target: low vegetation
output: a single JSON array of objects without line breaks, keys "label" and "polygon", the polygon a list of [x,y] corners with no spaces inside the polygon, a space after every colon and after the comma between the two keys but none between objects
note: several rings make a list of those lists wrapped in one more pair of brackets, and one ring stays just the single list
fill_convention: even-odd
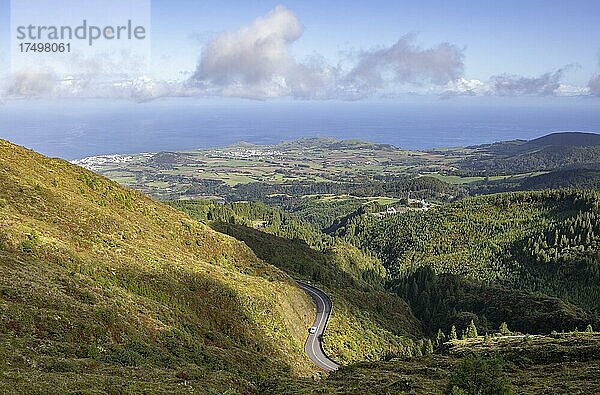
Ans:
[{"label": "low vegetation", "polygon": [[[292,216],[259,204],[247,203],[220,205],[212,203],[184,201],[171,203],[201,220],[213,219],[210,223],[211,227],[245,242],[257,256],[290,274],[297,279],[307,281],[324,289],[334,301],[334,308],[324,339],[325,351],[339,363],[348,363],[366,360],[379,360],[390,354],[410,354],[423,347],[414,342],[422,336],[420,326],[404,300],[384,289],[386,271],[376,258],[367,256],[355,247],[320,233],[309,224],[304,223]],[[313,249],[301,237],[311,240],[313,245],[322,246],[321,250]],[[269,232],[298,236],[290,239],[278,236]],[[259,226],[260,230],[249,227],[250,223]]]},{"label": "low vegetation", "polygon": [[480,337],[472,339],[449,341],[443,351],[430,355],[392,359],[388,361],[362,362],[343,368],[321,381],[294,380],[265,382],[265,391],[272,393],[289,393],[308,394],[312,393],[335,394],[473,394],[536,394],[597,393],[600,389],[597,373],[600,363],[595,356],[600,346],[600,334],[578,332],[542,336],[492,337]]},{"label": "low vegetation", "polygon": [[238,392],[255,392],[258,384],[269,375],[311,376],[316,370],[303,351],[306,329],[315,317],[312,302],[285,273],[259,259],[244,243],[214,231],[178,211],[61,160],[49,159],[0,140],[0,266],[0,346],[2,353],[0,392],[68,392],[86,388],[91,391],[119,392],[166,391],[175,388],[221,393],[234,387]]}]

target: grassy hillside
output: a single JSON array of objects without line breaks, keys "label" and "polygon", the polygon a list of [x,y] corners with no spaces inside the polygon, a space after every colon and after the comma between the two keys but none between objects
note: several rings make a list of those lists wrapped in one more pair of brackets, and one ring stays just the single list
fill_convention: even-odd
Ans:
[{"label": "grassy hillside", "polygon": [[85,388],[90,391],[185,391],[193,389],[219,393],[228,390],[251,393],[267,375],[310,375],[316,371],[302,352],[307,328],[314,316],[312,301],[284,273],[259,259],[244,243],[216,232],[170,207],[155,202],[136,192],[122,188],[115,183],[61,160],[50,159],[0,140],[0,351],[4,356],[0,362],[0,392],[67,392]]}]

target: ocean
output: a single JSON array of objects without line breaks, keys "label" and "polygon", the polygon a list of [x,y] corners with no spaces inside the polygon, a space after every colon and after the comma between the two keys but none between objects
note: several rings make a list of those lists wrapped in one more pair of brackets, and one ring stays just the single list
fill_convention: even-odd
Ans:
[{"label": "ocean", "polygon": [[591,98],[586,100],[570,98],[538,99],[515,103],[509,99],[463,98],[447,100],[416,100],[369,102],[264,102],[233,100],[212,101],[187,98],[179,98],[143,103],[101,100],[65,100],[54,102],[30,100],[0,104],[0,137],[50,156],[71,160],[95,155],[166,151],[223,146],[242,141],[260,144],[269,144],[306,137],[326,136],[345,139],[352,138],[390,144],[409,149],[424,150],[436,147],[452,147],[473,145],[513,139],[530,139],[557,131],[579,131],[600,132],[600,100]]}]

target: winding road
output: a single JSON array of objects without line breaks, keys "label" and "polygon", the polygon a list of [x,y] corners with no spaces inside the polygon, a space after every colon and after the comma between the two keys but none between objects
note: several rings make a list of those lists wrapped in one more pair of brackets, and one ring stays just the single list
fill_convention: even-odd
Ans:
[{"label": "winding road", "polygon": [[329,297],[321,290],[305,283],[297,281],[297,283],[305,292],[311,296],[315,303],[317,308],[317,314],[313,325],[316,329],[315,333],[309,333],[305,346],[305,351],[309,358],[319,367],[327,372],[331,372],[338,369],[339,365],[332,360],[324,353],[322,345],[321,338],[326,329],[327,324],[332,308],[332,303]]}]

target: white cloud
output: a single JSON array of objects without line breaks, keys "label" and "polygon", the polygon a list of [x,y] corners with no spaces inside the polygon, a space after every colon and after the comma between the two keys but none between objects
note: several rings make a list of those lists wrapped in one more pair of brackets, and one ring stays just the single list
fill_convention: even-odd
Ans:
[{"label": "white cloud", "polygon": [[560,69],[552,73],[546,73],[538,77],[525,77],[512,74],[505,74],[491,77],[491,81],[493,85],[493,90],[495,94],[503,96],[530,95],[537,95],[544,96],[553,95],[560,86],[560,82],[565,69]]},{"label": "white cloud", "polygon": [[558,96],[583,96],[590,95],[590,89],[587,87],[577,86],[566,84],[561,83],[559,87],[555,90],[554,94]]},{"label": "white cloud", "polygon": [[195,93],[185,89],[181,82],[156,80],[143,76],[133,78],[125,77],[118,79],[112,78],[94,78],[87,75],[79,75],[65,76],[60,78],[51,71],[44,73],[19,73],[12,75],[4,84],[3,92],[0,96],[2,100],[20,98],[49,97],[82,98],[115,98],[128,99],[138,102],[144,102],[167,96],[190,96]]},{"label": "white cloud", "polygon": [[17,97],[17,98],[37,96],[47,94],[52,95],[58,83],[57,77],[52,70],[46,70],[35,72],[25,71],[12,75],[8,80],[6,90],[4,96],[7,97]]},{"label": "white cloud", "polygon": [[115,91],[112,95],[122,95],[122,97],[130,98],[137,102],[145,102],[168,96],[181,96],[186,94],[184,92],[181,88],[181,84],[174,82],[170,82],[159,80],[155,80],[146,76],[142,76],[130,81],[126,81],[125,83],[112,85]]},{"label": "white cloud", "polygon": [[360,53],[357,65],[346,75],[346,80],[359,89],[367,92],[382,88],[394,83],[404,84],[409,83],[415,84],[428,83],[440,86],[456,80],[462,76],[464,69],[464,51],[449,43],[442,43],[433,48],[423,49],[414,44],[414,36],[408,35],[403,37],[391,46]]},{"label": "white cloud", "polygon": [[260,98],[287,96],[304,99],[316,98],[325,99],[331,98],[354,99],[370,96],[395,84],[427,84],[442,85],[461,76],[464,68],[462,50],[449,43],[443,43],[433,48],[423,49],[415,45],[413,36],[405,36],[391,46],[358,53],[355,66],[346,73],[338,66],[328,65],[322,57],[316,56],[306,62],[299,62],[291,55],[290,46],[303,35],[304,28],[294,13],[282,6],[277,6],[273,11],[236,31],[223,33],[208,43],[204,49],[195,73],[190,80],[192,86],[213,94]]},{"label": "white cloud", "polygon": [[476,96],[487,95],[491,94],[492,90],[490,84],[477,79],[466,79],[461,77],[461,78],[451,81],[446,84],[442,93],[442,96],[446,97],[457,96]]},{"label": "white cloud", "polygon": [[291,54],[290,46],[303,35],[304,28],[294,13],[282,6],[278,6],[265,16],[257,19],[251,24],[236,31],[222,33],[208,43],[203,50],[199,63],[194,74],[190,79],[191,86],[210,95],[232,96],[262,99],[275,97],[288,96],[299,98],[328,98],[332,96],[338,72],[337,68],[326,65],[322,58],[316,57],[304,63],[297,62]]},{"label": "white cloud", "polygon": [[351,63],[331,65],[320,54],[300,61],[293,56],[291,49],[294,43],[302,37],[304,26],[293,12],[282,6],[278,6],[266,15],[236,30],[222,33],[206,42],[193,75],[182,74],[179,81],[166,81],[150,78],[144,71],[147,65],[145,60],[124,52],[86,56],[80,53],[71,54],[69,75],[50,67],[41,72],[22,72],[11,75],[0,89],[0,98],[44,96],[55,97],[104,97],[125,98],[142,102],[168,96],[219,96],[261,99],[288,97],[299,99],[331,99],[354,100],[375,96],[392,97],[402,93],[433,94],[446,98],[454,96],[485,96],[489,95],[510,96],[534,96],[557,95],[563,96],[600,95],[600,75],[593,77],[586,87],[569,86],[562,82],[563,76],[572,66],[568,65],[558,70],[535,77],[527,77],[511,74],[493,76],[487,81],[464,78],[464,49],[450,43],[444,42],[429,48],[423,48],[416,44],[414,35],[406,35],[391,45],[357,52],[350,57]]},{"label": "white cloud", "polygon": [[511,74],[505,74],[497,76],[493,76],[486,82],[478,80],[469,80],[461,78],[449,82],[446,86],[446,90],[442,93],[442,97],[463,96],[467,95],[476,96],[488,96],[492,95],[499,96],[580,96],[590,95],[591,88],[564,84],[561,82],[564,75],[573,65],[568,65],[553,72],[545,73],[537,77],[527,77]]},{"label": "white cloud", "polygon": [[600,74],[598,74],[593,77],[592,77],[588,83],[588,88],[591,94],[598,96],[600,96]]},{"label": "white cloud", "polygon": [[251,84],[271,83],[278,75],[285,75],[297,65],[289,52],[289,45],[298,39],[302,35],[304,28],[294,14],[283,6],[279,6],[266,16],[259,18],[252,24],[241,28],[235,32],[226,32],[218,36],[207,45],[202,52],[201,60],[194,76],[195,80],[213,83],[220,86],[238,83]]}]

